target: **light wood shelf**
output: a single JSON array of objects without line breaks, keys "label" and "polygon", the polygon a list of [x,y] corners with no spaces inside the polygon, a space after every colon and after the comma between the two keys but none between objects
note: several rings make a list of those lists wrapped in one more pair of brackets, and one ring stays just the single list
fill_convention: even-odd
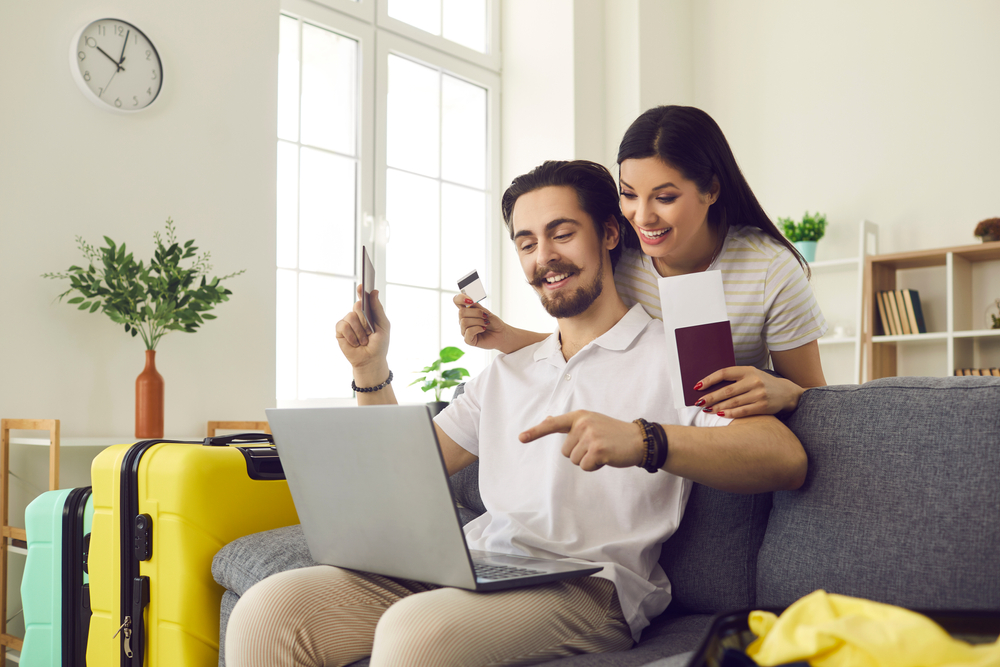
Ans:
[{"label": "light wood shelf", "polygon": [[[940,375],[951,375],[956,368],[973,367],[974,345],[979,341],[1000,336],[1000,330],[975,328],[974,320],[979,308],[972,303],[972,270],[974,264],[1000,260],[1000,241],[973,245],[881,255],[873,255],[866,258],[864,272],[864,321],[863,338],[864,377],[868,380],[897,375],[897,354],[912,344],[940,341],[945,347],[946,367],[940,368]],[[942,267],[944,272],[946,325],[944,330],[911,335],[875,335],[879,315],[874,295],[880,291],[897,289],[898,272],[913,269],[935,268]],[[928,304],[923,304],[926,315]]]}]

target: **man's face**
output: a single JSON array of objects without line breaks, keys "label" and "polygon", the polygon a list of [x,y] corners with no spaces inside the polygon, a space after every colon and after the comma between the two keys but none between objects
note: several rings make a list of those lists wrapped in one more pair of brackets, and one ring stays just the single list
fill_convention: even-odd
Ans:
[{"label": "man's face", "polygon": [[616,233],[612,243],[606,233],[604,238],[599,238],[591,217],[581,209],[574,189],[568,186],[549,186],[521,195],[515,203],[512,215],[514,241],[526,279],[536,290],[546,311],[555,318],[567,318],[579,315],[586,311],[602,292],[604,285],[604,253],[618,241]]}]

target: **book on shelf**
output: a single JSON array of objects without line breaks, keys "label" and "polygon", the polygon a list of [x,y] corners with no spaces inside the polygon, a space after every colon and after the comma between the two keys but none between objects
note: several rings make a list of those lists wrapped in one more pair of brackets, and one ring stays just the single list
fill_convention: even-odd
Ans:
[{"label": "book on shelf", "polygon": [[902,335],[902,327],[897,306],[897,304],[892,291],[885,291],[883,293],[891,321],[891,328],[893,332],[893,335]]},{"label": "book on shelf", "polygon": [[882,331],[882,335],[891,335],[890,319],[886,310],[884,298],[882,292],[877,292],[875,295],[880,318],[880,322]]},{"label": "book on shelf", "polygon": [[908,335],[927,332],[919,299],[919,293],[915,290],[885,290],[875,293],[883,335]]},{"label": "book on shelf", "polygon": [[908,335],[912,333],[916,333],[916,331],[911,331],[910,322],[907,313],[904,299],[902,295],[902,290],[895,290],[889,293],[896,302],[897,308],[899,314],[901,325],[901,333],[904,335]]},{"label": "book on shelf", "polygon": [[967,368],[963,369],[955,369],[955,376],[993,376],[1000,377],[1000,368],[988,368],[976,369]]},{"label": "book on shelf", "polygon": [[918,291],[914,290],[899,290],[904,300],[908,319],[912,333],[927,333],[926,326],[924,320]]}]

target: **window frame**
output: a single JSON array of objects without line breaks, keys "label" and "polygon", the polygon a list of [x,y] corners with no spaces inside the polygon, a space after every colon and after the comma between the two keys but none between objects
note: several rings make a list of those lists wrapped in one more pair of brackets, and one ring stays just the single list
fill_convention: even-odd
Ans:
[{"label": "window frame", "polygon": [[[385,265],[387,240],[391,222],[386,220],[388,57],[390,53],[434,68],[487,89],[487,167],[486,190],[487,210],[485,235],[489,268],[476,267],[486,280],[491,302],[497,312],[501,303],[501,245],[505,237],[499,215],[500,187],[500,109],[499,0],[487,0],[490,54],[483,54],[387,17],[387,1],[365,0],[281,0],[278,12],[359,41],[357,117],[359,121],[357,140],[358,169],[357,202],[355,226],[355,284],[361,264],[361,245],[369,247],[378,271],[376,286],[382,294],[386,294]],[[277,407],[314,407],[355,405],[353,398],[276,399]],[[298,375],[300,349],[296,347],[296,371]],[[298,301],[295,306],[297,329],[300,316]],[[443,283],[439,291],[449,291],[449,286]]]}]

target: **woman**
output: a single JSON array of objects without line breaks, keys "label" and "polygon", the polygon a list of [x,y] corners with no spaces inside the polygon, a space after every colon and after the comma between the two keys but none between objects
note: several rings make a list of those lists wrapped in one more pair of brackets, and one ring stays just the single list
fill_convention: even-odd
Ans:
[{"label": "woman", "polygon": [[[703,410],[734,418],[794,410],[805,388],[825,385],[817,341],[828,329],[809,285],[801,256],[767,217],[742,174],[721,130],[708,114],[694,107],[662,106],[643,113],[627,130],[618,153],[622,211],[631,225],[622,231],[624,249],[615,271],[616,286],[627,306],[640,302],[652,317],[661,317],[656,278],[717,269],[722,271],[737,366],[723,369],[703,378],[696,388],[709,388],[723,380],[734,382],[701,398]],[[458,294],[459,320],[467,344],[508,353],[543,339],[548,335],[513,328],[464,296]],[[770,364],[780,377],[767,372]]]}]

